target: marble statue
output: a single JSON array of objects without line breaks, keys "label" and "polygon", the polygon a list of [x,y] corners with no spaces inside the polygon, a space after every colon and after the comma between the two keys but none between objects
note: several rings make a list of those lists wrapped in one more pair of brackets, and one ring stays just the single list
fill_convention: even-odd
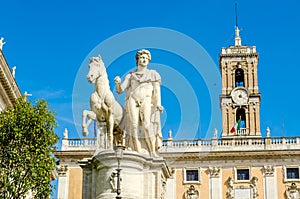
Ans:
[{"label": "marble statue", "polygon": [[136,62],[137,68],[126,75],[122,83],[119,76],[115,77],[116,90],[119,94],[126,91],[126,98],[125,105],[127,126],[128,124],[130,128],[127,131],[129,139],[128,140],[128,147],[137,152],[142,152],[141,142],[144,138],[145,141],[151,156],[157,156],[156,151],[161,146],[162,138],[160,122],[160,114],[163,110],[161,103],[161,96],[160,92],[161,76],[154,70],[147,69],[147,67],[151,59],[151,55],[149,51],[144,49],[138,51],[136,54]]},{"label": "marble statue", "polygon": [[215,127],[214,132],[214,134],[213,138],[216,139],[218,138],[218,131]]},{"label": "marble statue", "polygon": [[63,139],[68,139],[68,130],[69,129],[65,128],[63,134]]},{"label": "marble statue", "polygon": [[32,96],[32,94],[29,94],[26,90],[24,93],[24,101],[26,101],[28,97]]},{"label": "marble statue", "polygon": [[267,137],[270,137],[271,131],[270,133],[270,128],[268,126],[266,130]]},{"label": "marble statue", "polygon": [[13,66],[12,68],[12,72],[11,70],[12,74],[12,75],[15,79],[16,67],[17,66]]},{"label": "marble statue", "polygon": [[2,41],[5,39],[2,37],[0,39],[0,50],[2,50],[3,46],[6,42]]},{"label": "marble statue", "polygon": [[120,136],[115,136],[116,139],[114,139],[114,132],[117,132],[117,134],[120,134],[120,130],[117,128],[120,126],[123,116],[123,109],[121,105],[116,101],[110,89],[109,82],[107,75],[105,66],[100,55],[98,57],[94,57],[90,58],[89,71],[87,75],[87,80],[91,83],[95,83],[95,88],[94,92],[90,95],[90,110],[84,110],[82,114],[82,131],[84,136],[88,135],[88,127],[93,120],[100,122],[105,122],[107,127],[107,132],[106,145],[105,149],[113,149],[114,142],[116,145],[120,143]]}]

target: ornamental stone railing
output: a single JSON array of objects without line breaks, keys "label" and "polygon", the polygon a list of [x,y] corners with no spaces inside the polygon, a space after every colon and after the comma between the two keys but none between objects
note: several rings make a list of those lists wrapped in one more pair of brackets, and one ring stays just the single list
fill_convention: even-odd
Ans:
[{"label": "ornamental stone railing", "polygon": [[221,53],[222,54],[243,54],[256,53],[256,46],[240,46],[238,47],[234,46],[236,47],[222,48]]},{"label": "ornamental stone railing", "polygon": [[96,150],[96,138],[73,138],[69,139],[62,139],[62,151],[79,150]]},{"label": "ornamental stone railing", "polygon": [[[268,137],[264,138],[243,138],[219,139],[215,138],[211,139],[185,140],[174,140],[172,139],[164,140],[161,148],[161,152],[168,152],[191,151],[197,151],[201,152],[214,151],[247,150],[269,150],[300,149],[300,137]],[[73,151],[80,150],[78,151],[87,150],[96,150],[96,138],[73,138],[69,139],[62,139],[62,151]]]},{"label": "ornamental stone railing", "polygon": [[247,150],[269,150],[300,149],[300,137],[269,137],[265,138],[242,138],[220,139],[211,139],[189,140],[173,140],[171,139],[163,141],[163,145],[160,152],[169,152],[190,151],[188,152],[197,151],[214,151]]}]

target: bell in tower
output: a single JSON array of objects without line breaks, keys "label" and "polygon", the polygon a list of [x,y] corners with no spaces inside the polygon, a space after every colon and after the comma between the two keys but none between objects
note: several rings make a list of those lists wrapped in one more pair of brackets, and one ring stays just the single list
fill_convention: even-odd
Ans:
[{"label": "bell in tower", "polygon": [[236,87],[240,86],[244,86],[244,72],[242,68],[241,70],[240,66],[242,65],[238,64],[238,67],[235,71],[235,85]]}]

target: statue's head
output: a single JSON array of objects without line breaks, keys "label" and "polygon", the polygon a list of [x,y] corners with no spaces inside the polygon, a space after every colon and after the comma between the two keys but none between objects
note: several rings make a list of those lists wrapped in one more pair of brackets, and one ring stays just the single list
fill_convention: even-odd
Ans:
[{"label": "statue's head", "polygon": [[90,60],[89,67],[89,71],[87,75],[87,78],[90,83],[95,83],[96,79],[101,76],[104,75],[106,75],[106,70],[102,59],[100,55],[96,56],[98,57],[91,57]]},{"label": "statue's head", "polygon": [[150,51],[149,51],[145,49],[142,49],[137,52],[135,58],[136,56],[136,63],[137,65],[140,56],[145,54],[145,56],[146,54],[150,63],[151,59],[151,55]]}]

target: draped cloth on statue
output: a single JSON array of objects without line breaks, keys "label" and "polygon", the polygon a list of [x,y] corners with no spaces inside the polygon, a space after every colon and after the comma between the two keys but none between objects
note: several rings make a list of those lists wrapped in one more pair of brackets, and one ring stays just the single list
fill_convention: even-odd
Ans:
[{"label": "draped cloth on statue", "polygon": [[[140,123],[146,119],[150,119],[150,124],[149,131],[150,135],[154,135],[156,138],[156,149],[159,149],[162,143],[162,136],[160,120],[160,112],[157,108],[157,99],[160,98],[160,93],[155,93],[154,84],[158,84],[160,86],[161,82],[161,78],[159,74],[154,70],[145,69],[147,70],[141,71],[134,70],[127,74],[121,86],[121,90],[126,90],[126,101],[125,105],[126,113],[126,119],[128,122],[129,113],[132,109],[131,105],[134,100],[136,107],[141,107],[140,112],[145,110],[147,107],[151,107],[151,113],[150,118],[142,118],[143,114],[139,114],[139,119]],[[126,131],[129,132],[131,128],[127,127]],[[139,128],[142,128],[141,124]]]}]

